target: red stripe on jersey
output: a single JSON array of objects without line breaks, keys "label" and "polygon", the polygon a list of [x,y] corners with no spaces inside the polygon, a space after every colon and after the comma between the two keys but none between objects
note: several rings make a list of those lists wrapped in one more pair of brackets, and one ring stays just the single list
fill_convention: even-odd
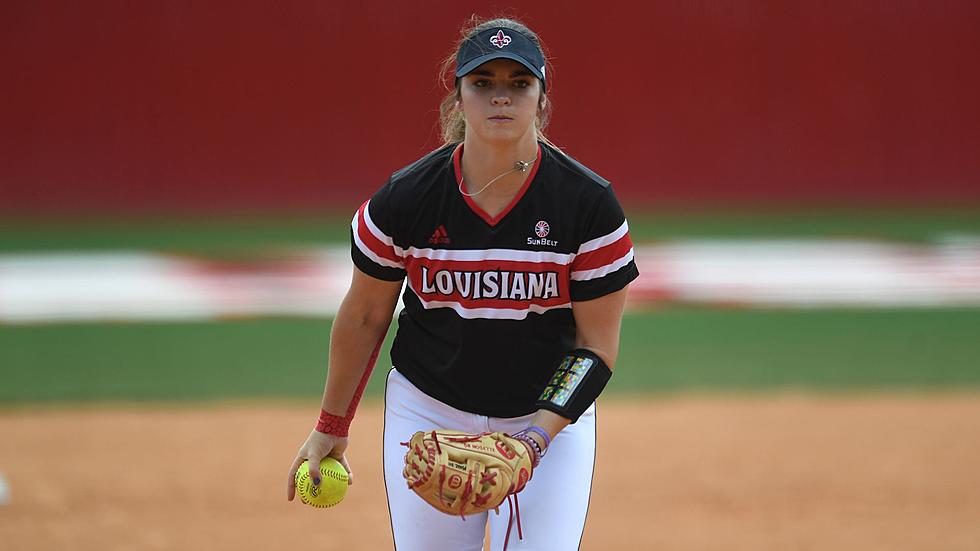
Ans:
[{"label": "red stripe on jersey", "polygon": [[392,262],[399,263],[403,261],[402,257],[396,254],[392,246],[387,245],[376,236],[368,227],[365,218],[365,210],[367,209],[369,201],[366,201],[359,209],[357,215],[358,224],[357,233],[359,240],[366,246],[376,255]]},{"label": "red stripe on jersey", "polygon": [[569,303],[569,274],[567,265],[543,262],[501,261],[459,261],[423,259],[408,257],[405,262],[409,285],[422,300],[454,302],[466,308],[525,309],[532,304],[549,307],[558,306]]},{"label": "red stripe on jersey", "polygon": [[408,256],[404,259],[406,270],[419,269],[423,265],[431,269],[437,270],[442,269],[453,271],[485,271],[490,270],[536,272],[554,271],[561,273],[568,273],[568,266],[560,263],[516,260],[470,260],[432,259],[412,256]]},{"label": "red stripe on jersey", "polygon": [[572,263],[571,271],[575,272],[596,269],[610,264],[623,257],[628,254],[633,245],[628,233],[626,233],[618,240],[595,250],[577,255]]}]

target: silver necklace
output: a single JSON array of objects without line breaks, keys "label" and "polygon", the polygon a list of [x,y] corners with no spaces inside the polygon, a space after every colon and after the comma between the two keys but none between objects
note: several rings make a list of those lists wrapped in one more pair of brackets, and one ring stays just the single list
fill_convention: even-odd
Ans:
[{"label": "silver necklace", "polygon": [[488,188],[495,182],[501,178],[515,171],[525,172],[537,161],[537,154],[536,157],[529,161],[515,161],[515,167],[499,175],[491,180],[482,188],[478,191],[471,194],[464,191],[463,189],[464,179],[461,174],[458,187],[461,194],[467,197],[473,197],[480,194]]}]

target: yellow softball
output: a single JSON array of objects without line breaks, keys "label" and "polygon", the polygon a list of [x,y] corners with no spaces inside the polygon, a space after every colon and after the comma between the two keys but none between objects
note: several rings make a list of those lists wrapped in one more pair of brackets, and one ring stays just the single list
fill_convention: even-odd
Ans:
[{"label": "yellow softball", "polygon": [[303,503],[311,506],[320,508],[331,507],[341,502],[345,496],[348,486],[348,474],[341,464],[335,459],[331,457],[324,457],[320,463],[320,475],[321,483],[317,486],[313,484],[309,471],[309,465],[306,460],[297,470],[295,476],[296,490]]}]

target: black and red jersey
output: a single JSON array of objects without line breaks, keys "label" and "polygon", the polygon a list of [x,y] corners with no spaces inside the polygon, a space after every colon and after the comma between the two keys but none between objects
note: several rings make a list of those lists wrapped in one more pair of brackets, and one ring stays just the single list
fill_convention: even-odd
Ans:
[{"label": "black and red jersey", "polygon": [[571,302],[591,300],[621,289],[638,276],[626,219],[609,183],[578,162],[546,144],[539,144],[539,161],[534,164],[522,189],[502,212],[493,218],[459,192],[462,145],[444,146],[392,175],[386,184],[358,210],[352,222],[352,258],[358,269],[376,278],[396,281],[408,276],[398,328],[391,353],[393,363],[404,376],[425,393],[460,410],[494,417],[513,417],[533,413],[535,401],[565,354],[573,348],[576,334]]}]

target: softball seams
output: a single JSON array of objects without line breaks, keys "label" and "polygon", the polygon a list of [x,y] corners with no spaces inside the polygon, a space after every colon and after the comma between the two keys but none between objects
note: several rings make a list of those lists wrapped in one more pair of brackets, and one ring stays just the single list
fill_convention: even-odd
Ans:
[{"label": "softball seams", "polygon": [[310,481],[307,474],[302,474],[297,486],[300,486],[299,494],[302,502],[310,506],[318,508],[326,508],[331,507],[339,503],[342,499],[337,499],[326,502],[318,502],[313,500],[312,495],[308,500],[307,491],[310,486]]},{"label": "softball seams", "polygon": [[[311,482],[308,470],[301,467],[297,472],[296,483],[297,492],[302,502],[310,506],[318,508],[326,508],[334,506],[340,503],[343,499],[345,491],[334,499],[324,502],[316,501],[319,497],[314,492],[310,492],[311,488]],[[320,474],[333,480],[341,483],[346,486],[348,482],[348,478],[346,472],[340,473],[327,470],[330,467],[320,465]]]},{"label": "softball seams", "polygon": [[321,475],[346,483],[348,482],[348,475],[345,473],[339,473],[329,470],[325,470],[325,467],[321,467],[320,470]]}]

